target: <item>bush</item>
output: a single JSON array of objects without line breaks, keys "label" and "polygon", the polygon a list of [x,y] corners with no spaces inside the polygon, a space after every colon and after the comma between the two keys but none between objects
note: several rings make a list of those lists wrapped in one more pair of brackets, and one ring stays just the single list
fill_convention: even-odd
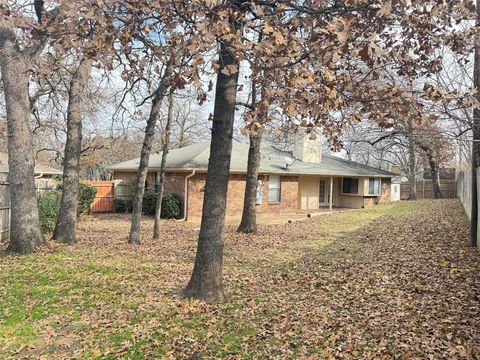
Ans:
[{"label": "bush", "polygon": [[[37,200],[39,212],[40,223],[44,231],[53,231],[55,227],[60,208],[62,194],[61,190],[53,190],[40,194]],[[90,185],[80,184],[77,214],[86,213],[90,213],[91,206],[96,194],[96,188]],[[61,189],[61,185],[57,188]]]},{"label": "bush", "polygon": [[[163,195],[162,203],[161,218],[167,219],[178,218],[182,217],[181,200],[178,194],[172,193],[167,193]],[[154,216],[157,198],[157,192],[147,191],[144,195],[142,206],[142,214],[147,215]],[[116,213],[131,213],[133,210],[133,199],[114,199],[114,208]]]},{"label": "bush", "polygon": [[114,199],[114,211],[117,213],[131,213],[133,210],[133,200],[131,199]]},{"label": "bush", "polygon": [[[95,198],[97,190],[94,186],[87,184],[79,183],[79,194],[78,201],[77,214],[89,214],[91,211],[91,205]],[[63,190],[63,184],[59,184],[56,188],[61,191]]]},{"label": "bush", "polygon": [[42,227],[44,231],[53,231],[55,227],[60,207],[61,197],[61,191],[49,191],[42,194],[38,197],[38,205],[40,222]]},{"label": "bush", "polygon": [[142,206],[142,213],[146,215],[151,215],[151,216],[155,215],[155,211],[157,198],[157,192],[147,191],[144,194]]},{"label": "bush", "polygon": [[173,193],[165,194],[162,200],[161,218],[168,219],[176,218],[180,218],[182,214],[181,204],[181,200],[178,194]]},{"label": "bush", "polygon": [[78,208],[78,214],[89,214],[91,211],[91,205],[96,195],[97,189],[93,186],[88,184],[84,184],[80,183],[79,191]]}]

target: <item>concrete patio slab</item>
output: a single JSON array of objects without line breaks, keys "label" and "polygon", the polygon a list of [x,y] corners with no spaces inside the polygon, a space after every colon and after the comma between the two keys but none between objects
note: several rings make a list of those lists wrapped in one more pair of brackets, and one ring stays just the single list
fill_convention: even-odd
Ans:
[{"label": "concrete patio slab", "polygon": [[[340,208],[333,208],[330,212],[329,208],[319,208],[321,209],[309,210],[299,210],[295,212],[287,213],[257,213],[257,224],[262,224],[266,225],[273,224],[282,224],[291,222],[304,220],[311,217],[322,216],[340,212],[353,211],[357,211],[362,209]],[[238,225],[241,220],[241,215],[236,215],[232,216],[226,216],[226,225]],[[195,224],[200,224],[201,220],[200,216],[195,218],[188,219],[188,222]]]}]

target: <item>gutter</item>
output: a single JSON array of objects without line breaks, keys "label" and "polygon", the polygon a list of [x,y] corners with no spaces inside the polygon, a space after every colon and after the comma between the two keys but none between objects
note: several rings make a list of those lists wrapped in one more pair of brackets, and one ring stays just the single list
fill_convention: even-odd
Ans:
[{"label": "gutter", "polygon": [[[340,177],[362,177],[366,178],[371,177],[383,178],[387,179],[395,177],[397,175],[363,174],[351,174],[343,173],[345,174],[331,173],[314,173],[310,172],[286,171],[279,171],[275,170],[271,171],[266,170],[262,170],[258,173],[268,175],[268,174],[288,176],[312,176],[329,177],[331,176],[339,178]],[[196,173],[206,173],[208,169],[176,168],[167,168],[165,172],[177,172],[196,171]],[[230,170],[230,174],[245,174],[248,172],[245,170]],[[138,172],[138,169],[115,169],[111,171],[135,172]],[[153,167],[148,169],[149,171],[154,170],[159,170],[159,168]]]},{"label": "gutter", "polygon": [[196,169],[193,169],[192,172],[185,177],[184,192],[184,214],[183,218],[175,220],[179,222],[188,220],[187,219],[188,199],[188,179],[194,176],[196,172]]},{"label": "gutter", "polygon": [[38,179],[43,177],[44,173],[42,172],[40,172],[39,175],[35,176],[34,175],[34,179]]}]

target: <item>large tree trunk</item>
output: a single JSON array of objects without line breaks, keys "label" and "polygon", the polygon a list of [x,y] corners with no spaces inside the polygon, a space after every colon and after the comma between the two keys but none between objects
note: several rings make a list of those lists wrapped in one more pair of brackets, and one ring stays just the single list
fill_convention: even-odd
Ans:
[{"label": "large tree trunk", "polygon": [[173,116],[173,95],[174,94],[170,93],[168,101],[169,100],[167,120],[164,131],[164,140],[160,171],[159,174],[159,180],[155,213],[155,217],[153,233],[153,240],[160,240],[160,222],[161,218],[162,202],[164,193],[165,173],[165,169],[167,157],[169,151],[170,133]]},{"label": "large tree trunk", "polygon": [[0,22],[0,64],[4,90],[6,106],[8,141],[8,153],[11,211],[10,240],[7,250],[19,253],[30,253],[38,246],[44,243],[39,221],[34,174],[34,156],[30,124],[30,108],[28,96],[28,73],[31,60],[30,56],[21,52],[17,45],[14,33],[8,29],[4,28]]},{"label": "large tree trunk", "polygon": [[256,212],[256,204],[258,180],[258,172],[260,164],[261,156],[260,150],[262,141],[263,129],[259,129],[256,134],[251,134],[249,138],[250,142],[248,157],[246,180],[246,184],[244,196],[244,201],[241,222],[237,230],[238,232],[249,233],[254,233],[257,231]]},{"label": "large tree trunk", "polygon": [[435,199],[439,199],[443,197],[441,191],[440,187],[439,174],[439,170],[435,160],[434,159],[430,154],[427,154],[429,161],[430,170],[432,179],[432,185]]},{"label": "large tree trunk", "polygon": [[408,176],[409,186],[409,200],[417,200],[416,177],[416,162],[415,145],[415,141],[413,131],[413,127],[412,120],[408,119],[408,140],[409,162],[409,172]]},{"label": "large tree trunk", "polygon": [[[209,161],[205,189],[201,225],[194,268],[189,283],[183,291],[181,296],[206,301],[224,301],[223,275],[223,254],[224,242],[223,233],[226,209],[229,172],[231,157],[233,129],[238,81],[238,72],[239,62],[230,51],[227,44],[222,43],[220,49],[220,70],[217,75],[216,90]],[[227,66],[236,66],[236,71],[227,75],[222,72]]]},{"label": "large tree trunk", "polygon": [[62,243],[73,244],[76,240],[76,231],[80,170],[80,162],[82,138],[82,118],[84,99],[85,94],[84,89],[88,82],[90,75],[92,61],[89,59],[82,59],[73,76],[70,84],[69,95],[69,100],[67,112],[67,135],[63,168],[63,188],[60,209],[55,229],[53,235],[53,239]]},{"label": "large tree trunk", "polygon": [[[253,130],[249,137],[249,148],[247,164],[246,184],[245,188],[241,222],[237,230],[238,232],[249,233],[254,233],[257,231],[256,210],[258,178],[258,174],[261,158],[261,154],[260,152],[263,134],[263,126]],[[255,81],[252,85],[252,98],[251,105],[252,109],[255,109],[257,105],[257,93],[256,84]],[[262,86],[261,94],[262,100],[265,98],[265,87]],[[261,115],[262,121],[266,116],[266,109]]]},{"label": "large tree trunk", "polygon": [[172,66],[169,63],[166,68],[162,79],[154,95],[150,112],[145,131],[144,141],[142,147],[139,166],[136,181],[136,187],[133,205],[131,228],[128,242],[131,244],[140,244],[140,227],[142,211],[143,198],[145,189],[145,185],[148,169],[148,164],[155,133],[155,126],[161,110],[161,104],[166,93],[170,86],[170,77],[173,70]]},{"label": "large tree trunk", "polygon": [[[473,133],[472,154],[472,168],[471,191],[472,195],[471,208],[471,228],[470,245],[473,247],[477,246],[478,240],[478,199],[477,176],[477,170],[480,165],[480,111],[475,107],[473,111],[473,120],[472,129]],[[476,25],[477,32],[475,38],[474,72],[473,84],[477,91],[476,97],[479,102],[480,100],[480,50],[479,46],[480,41],[479,20],[477,20]],[[480,19],[480,0],[476,0],[476,9],[477,19]]]}]

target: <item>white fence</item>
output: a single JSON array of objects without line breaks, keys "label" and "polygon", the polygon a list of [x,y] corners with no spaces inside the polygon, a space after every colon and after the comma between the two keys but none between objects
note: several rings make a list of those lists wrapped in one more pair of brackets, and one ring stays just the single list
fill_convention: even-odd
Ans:
[{"label": "white fence", "polygon": [[[472,199],[471,195],[471,170],[467,169],[467,170],[458,172],[457,183],[457,196],[461,201],[464,207],[466,213],[469,218],[471,218],[471,203]],[[480,180],[477,174],[477,184],[480,184],[479,180]],[[478,170],[477,173],[478,174]]]},{"label": "white fence", "polygon": [[[0,242],[6,242],[9,240],[10,232],[10,218],[11,214],[10,211],[11,207],[10,202],[10,185],[8,181],[8,173],[0,173]],[[39,179],[35,179],[37,195],[55,189],[58,181],[51,179],[45,179],[41,178]]]},{"label": "white fence", "polygon": [[0,242],[8,241],[9,237],[10,227],[10,191],[7,174],[0,173]]}]

